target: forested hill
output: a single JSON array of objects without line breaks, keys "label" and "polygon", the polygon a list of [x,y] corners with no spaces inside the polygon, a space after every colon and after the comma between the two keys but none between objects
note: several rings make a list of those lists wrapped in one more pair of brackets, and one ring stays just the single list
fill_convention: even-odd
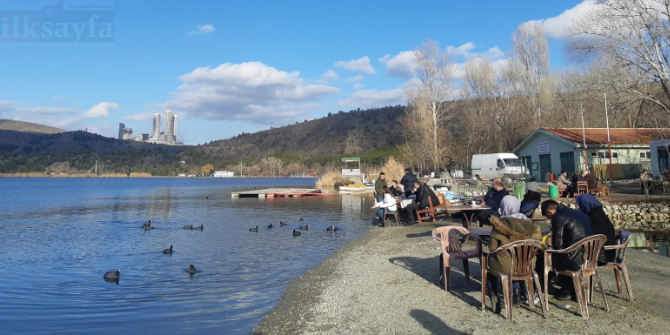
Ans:
[{"label": "forested hill", "polygon": [[381,148],[394,146],[400,141],[401,129],[398,119],[404,112],[404,106],[399,105],[363,110],[353,110],[349,112],[340,112],[321,118],[249,134],[244,133],[229,139],[215,141],[200,147],[206,156],[215,157],[219,160],[228,160],[257,158],[276,153],[293,154],[305,158],[312,157],[369,153]]}]

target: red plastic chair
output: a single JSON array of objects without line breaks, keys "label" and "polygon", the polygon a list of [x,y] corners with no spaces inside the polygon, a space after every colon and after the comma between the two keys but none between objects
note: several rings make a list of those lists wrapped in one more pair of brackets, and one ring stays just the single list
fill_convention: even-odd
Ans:
[{"label": "red plastic chair", "polygon": [[[440,275],[444,281],[445,291],[449,291],[450,265],[451,260],[459,259],[463,260],[463,266],[466,279],[470,281],[468,258],[480,258],[482,250],[481,241],[480,237],[475,235],[469,234],[468,230],[459,226],[445,226],[436,228],[432,232],[433,238],[441,242]],[[476,248],[472,250],[463,251],[461,241],[459,234],[473,240],[476,244]]]},{"label": "red plastic chair", "polygon": [[[523,280],[526,282],[527,294],[531,308],[535,308],[533,280],[539,292],[541,289],[539,277],[535,270],[536,258],[537,254],[545,249],[545,245],[539,241],[530,239],[512,242],[504,245],[491,252],[484,252],[482,259],[482,311],[485,311],[487,278],[488,272],[501,279],[508,321],[512,321],[512,281]],[[500,273],[488,267],[488,258],[504,252],[510,253],[512,262],[510,273]],[[546,319],[546,311],[544,306],[546,305],[546,299],[540,293],[540,299],[543,315]]]}]

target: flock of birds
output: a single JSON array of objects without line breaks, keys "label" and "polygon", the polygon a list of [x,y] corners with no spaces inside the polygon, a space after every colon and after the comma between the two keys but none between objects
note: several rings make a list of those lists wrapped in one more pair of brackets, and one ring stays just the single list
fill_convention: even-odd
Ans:
[{"label": "flock of birds", "polygon": [[[105,281],[118,283],[120,278],[121,271],[119,269],[115,271],[107,271],[103,277]],[[293,229],[292,234],[294,236],[301,236],[302,233],[299,230],[309,230],[309,224],[301,225],[298,230]],[[198,230],[202,231],[204,228],[204,224],[199,226],[187,225],[183,226],[183,229]],[[150,219],[147,223],[142,224],[141,228],[145,230],[150,230],[155,229]],[[197,270],[192,263],[186,271],[190,275],[194,275],[197,271]],[[163,254],[173,254],[173,247],[171,244],[168,249],[163,249]],[[340,228],[330,225],[332,226],[327,227],[326,231],[333,232],[340,230]],[[287,227],[288,223],[281,221],[279,223],[279,227]],[[259,226],[253,228],[249,228],[249,232],[258,232]],[[271,222],[266,228],[271,229],[276,226]],[[304,220],[301,216],[299,220],[302,223]]]},{"label": "flock of birds", "polygon": [[[330,231],[334,232],[340,230],[340,228],[330,225],[332,226],[327,227],[326,231]],[[305,224],[307,225],[303,225],[299,226],[299,230],[305,230],[305,231],[309,230],[309,224]],[[294,229],[292,231],[292,235],[295,236],[300,236],[303,234],[299,231]],[[249,229],[250,232],[258,232],[259,230],[259,226],[255,226],[255,227]],[[279,225],[280,227],[284,227],[288,226],[288,223],[281,221],[280,220]],[[275,227],[274,223],[270,223],[266,228],[271,229]],[[299,221],[302,222],[305,220],[301,217],[300,217]]]}]

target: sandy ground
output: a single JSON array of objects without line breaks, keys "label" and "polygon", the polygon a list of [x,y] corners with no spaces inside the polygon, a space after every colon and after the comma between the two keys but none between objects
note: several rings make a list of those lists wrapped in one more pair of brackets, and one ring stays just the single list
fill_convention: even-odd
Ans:
[{"label": "sandy ground", "polygon": [[285,291],[279,304],[254,330],[255,334],[509,334],[666,334],[670,333],[670,291],[668,287],[670,275],[670,259],[638,250],[628,249],[626,257],[636,302],[628,302],[625,288],[621,297],[617,293],[612,269],[603,269],[601,276],[610,307],[609,313],[603,310],[603,302],[599,290],[594,293],[594,306],[590,306],[591,319],[585,320],[579,315],[577,303],[567,302],[573,306],[567,310],[555,307],[566,303],[550,299],[550,308],[545,320],[539,307],[532,309],[525,305],[513,309],[514,321],[505,321],[505,309],[499,316],[488,310],[481,312],[481,270],[478,259],[470,259],[471,281],[466,281],[462,271],[462,264],[459,260],[452,267],[451,292],[445,292],[438,282],[438,267],[439,243],[431,238],[431,229],[456,222],[442,221],[438,223],[384,228],[372,227],[370,233],[358,240],[350,243],[313,269],[307,272]]}]

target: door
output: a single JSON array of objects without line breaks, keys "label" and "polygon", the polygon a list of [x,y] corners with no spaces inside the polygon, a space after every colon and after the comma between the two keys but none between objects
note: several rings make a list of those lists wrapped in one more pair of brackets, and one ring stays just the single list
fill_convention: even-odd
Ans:
[{"label": "door", "polygon": [[539,164],[541,181],[546,182],[547,182],[546,178],[546,174],[551,172],[551,155],[549,154],[542,154],[544,155],[539,155]]},{"label": "door", "polygon": [[574,153],[572,152],[562,152],[560,154],[561,170],[567,172],[568,176],[571,176],[576,169],[575,166]]}]

